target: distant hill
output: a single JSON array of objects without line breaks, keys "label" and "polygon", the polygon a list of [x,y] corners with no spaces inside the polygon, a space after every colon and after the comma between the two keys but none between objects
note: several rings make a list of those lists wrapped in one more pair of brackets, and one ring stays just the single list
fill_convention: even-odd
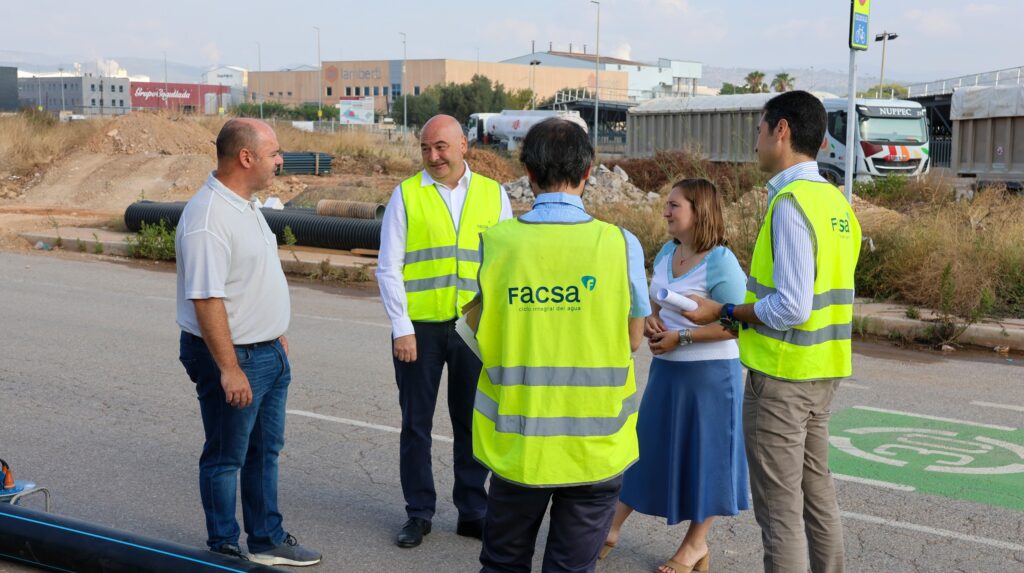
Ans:
[{"label": "distant hill", "polygon": [[[74,69],[74,63],[80,63],[84,73],[97,73],[100,68],[123,68],[131,75],[145,75],[156,81],[164,81],[164,61],[160,59],[125,57],[90,58],[80,55],[54,55],[4,50],[0,50],[0,66],[13,66],[29,72],[53,72],[63,67],[67,73]],[[202,73],[209,69],[204,66],[198,66],[167,61],[167,82],[196,83],[200,81]]]}]

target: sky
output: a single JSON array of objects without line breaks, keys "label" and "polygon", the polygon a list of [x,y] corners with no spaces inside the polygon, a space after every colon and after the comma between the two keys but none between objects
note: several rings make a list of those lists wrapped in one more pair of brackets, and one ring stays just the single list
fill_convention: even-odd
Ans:
[{"label": "sky", "polygon": [[[406,33],[408,57],[498,61],[528,53],[533,39],[541,52],[553,41],[555,50],[595,48],[598,6],[587,0],[553,0],[413,2],[305,0],[298,4],[260,0],[241,2],[196,1],[105,3],[38,0],[34,2],[5,2],[0,11],[0,51],[29,52],[59,57],[72,56],[90,61],[123,57],[162,59],[196,66],[237,65],[256,70],[260,52],[264,71],[301,64],[317,64],[317,26],[319,30],[321,60],[402,58],[401,32]],[[703,62],[710,66],[765,69],[806,68],[846,71],[849,55],[847,47],[849,0],[602,0],[600,7],[600,53],[648,62],[662,57]],[[886,49],[886,77],[911,81],[925,81],[1024,65],[1024,50],[1019,46],[1020,22],[1024,21],[1024,0],[872,0],[871,35],[886,30],[900,34]],[[861,73],[877,70],[881,62],[881,43],[857,57]]]}]

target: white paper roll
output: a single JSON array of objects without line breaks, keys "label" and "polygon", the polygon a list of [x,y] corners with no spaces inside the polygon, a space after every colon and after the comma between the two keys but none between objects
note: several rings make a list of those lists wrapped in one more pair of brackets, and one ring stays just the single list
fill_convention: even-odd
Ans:
[{"label": "white paper roll", "polygon": [[666,306],[678,311],[690,311],[695,310],[699,307],[696,302],[686,296],[670,291],[665,288],[660,288],[656,294],[656,299],[659,305]]}]

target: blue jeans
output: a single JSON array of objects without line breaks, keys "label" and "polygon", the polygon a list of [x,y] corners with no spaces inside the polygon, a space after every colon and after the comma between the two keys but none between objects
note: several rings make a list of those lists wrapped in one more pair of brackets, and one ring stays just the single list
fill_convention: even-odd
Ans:
[{"label": "blue jeans", "polygon": [[248,378],[253,394],[252,404],[242,410],[228,405],[220,382],[220,372],[203,339],[182,331],[180,342],[180,360],[196,387],[205,434],[205,441],[200,461],[199,481],[202,504],[205,512],[209,547],[215,549],[225,544],[239,545],[239,528],[235,518],[237,477],[240,469],[243,518],[249,550],[254,553],[266,551],[281,544],[286,536],[277,504],[278,456],[283,446],[287,392],[291,377],[289,362],[280,341],[261,345],[235,346],[238,362]]}]

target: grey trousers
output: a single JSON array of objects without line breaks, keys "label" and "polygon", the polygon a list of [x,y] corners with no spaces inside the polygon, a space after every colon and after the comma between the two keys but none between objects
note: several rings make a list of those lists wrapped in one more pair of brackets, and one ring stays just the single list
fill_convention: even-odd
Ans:
[{"label": "grey trousers", "polygon": [[792,382],[775,379],[752,371],[748,377],[744,396],[743,411],[744,431],[755,517],[761,529],[764,552],[764,572],[769,573],[806,573],[809,562],[812,573],[842,573],[844,553],[842,528],[833,480],[828,468],[828,423],[831,413],[830,406],[839,384],[838,380]]}]

